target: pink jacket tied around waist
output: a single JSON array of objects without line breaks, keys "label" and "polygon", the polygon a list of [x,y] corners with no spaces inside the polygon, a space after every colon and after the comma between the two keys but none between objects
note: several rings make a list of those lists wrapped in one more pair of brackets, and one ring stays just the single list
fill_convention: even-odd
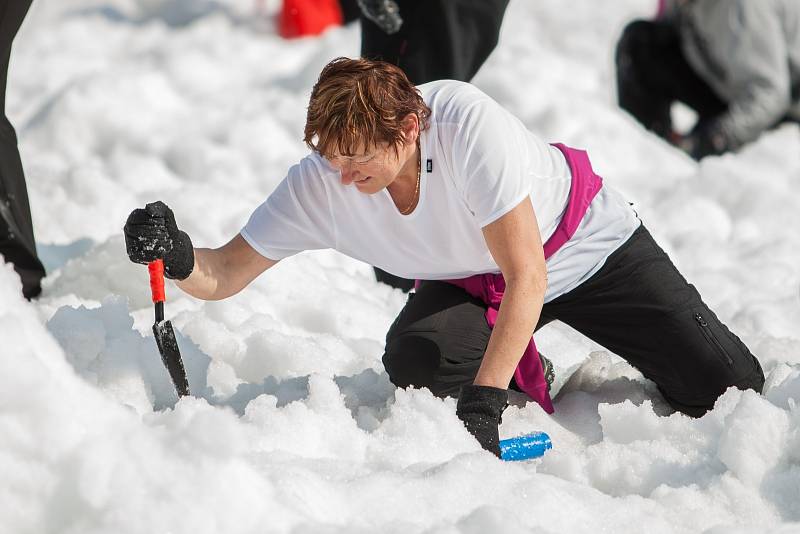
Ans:
[{"label": "pink jacket tied around waist", "polygon": [[[543,246],[545,260],[551,256],[574,235],[595,196],[602,186],[602,178],[594,173],[586,152],[557,143],[553,145],[563,153],[571,170],[572,178],[567,207],[555,231]],[[548,390],[543,368],[532,337],[514,373],[516,384],[548,413],[553,413],[554,409]],[[490,328],[494,327],[505,289],[505,283],[502,273],[488,273],[455,280],[448,280],[448,282],[463,288],[471,295],[480,299],[487,304],[486,318]]]}]

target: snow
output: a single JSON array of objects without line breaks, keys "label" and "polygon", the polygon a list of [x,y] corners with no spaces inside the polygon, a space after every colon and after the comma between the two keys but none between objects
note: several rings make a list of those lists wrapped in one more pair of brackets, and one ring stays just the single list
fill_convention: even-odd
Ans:
[{"label": "snow", "polygon": [[335,55],[358,55],[358,27],[335,29],[318,38],[284,41],[276,35],[271,17],[280,3],[245,0],[36,0],[14,45],[6,108],[19,133],[40,252],[49,270],[42,298],[31,304],[19,297],[20,283],[10,266],[0,266],[0,533],[189,532],[299,532],[772,533],[800,532],[800,196],[800,128],[787,124],[740,152],[695,163],[646,132],[614,105],[613,45],[626,19],[653,13],[651,1],[573,2],[512,0],[498,47],[474,81],[546,139],[586,148],[604,178],[628,196],[653,234],[717,313],[759,357],[768,376],[764,394],[729,390],[701,420],[671,413],[653,385],[623,361],[562,325],[548,326],[536,341],[556,366],[556,413],[549,417],[537,405],[518,402],[503,415],[502,438],[540,429],[550,434],[554,447],[541,461],[502,463],[480,449],[454,416],[454,400],[439,400],[425,390],[395,391],[380,364],[385,332],[404,301],[403,293],[375,283],[369,267],[332,252],[306,253],[282,263],[235,297],[219,302],[197,302],[168,282],[166,312],[176,329],[194,397],[178,401],[155,349],[146,268],[128,263],[120,230],[130,210],[158,198],[168,203],[197,246],[219,246],[232,237],[292,164],[307,152],[301,140],[308,93],[321,67]]}]

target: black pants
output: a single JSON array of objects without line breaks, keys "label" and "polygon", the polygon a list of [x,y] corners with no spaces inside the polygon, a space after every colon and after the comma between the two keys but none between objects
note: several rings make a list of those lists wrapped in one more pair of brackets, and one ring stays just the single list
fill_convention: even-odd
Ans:
[{"label": "black pants", "polygon": [[[361,50],[362,57],[390,62],[402,68],[413,84],[420,84],[441,79],[470,81],[496,46],[503,17],[509,0],[396,0],[404,23],[396,34],[388,35],[369,19],[361,16],[362,45]],[[413,286],[413,281],[404,279],[375,268],[377,280],[408,292]]]},{"label": "black pants", "polygon": [[0,121],[0,253],[5,257],[5,261],[13,263],[15,269],[22,279],[24,295],[29,299],[37,295],[41,292],[40,282],[46,273],[36,253],[32,221],[25,180],[17,144],[17,138],[14,129],[5,114],[5,97],[9,62],[12,42],[31,4],[31,0],[10,0],[0,3],[0,107],[2,114]]},{"label": "black pants", "polygon": [[354,21],[358,19],[360,15],[360,9],[358,5],[357,0],[340,0],[339,3],[342,12],[343,18],[343,22],[347,24]]},{"label": "black pants", "polygon": [[668,138],[672,131],[670,112],[671,105],[677,101],[682,102],[698,113],[698,128],[706,121],[726,111],[728,106],[690,66],[683,53],[677,28],[669,21],[652,21],[638,20],[631,23],[625,28],[617,45],[616,58],[618,102],[621,108],[627,111],[647,128],[663,138]]},{"label": "black pants", "polygon": [[[677,410],[693,416],[700,416],[713,406],[716,399],[730,386],[761,391],[765,379],[760,364],[738,337],[731,333],[701,299],[696,289],[686,281],[643,226],[610,256],[598,272],[580,286],[544,305],[538,328],[554,320],[559,320],[625,359],[656,384],[668,403]],[[460,385],[473,383],[491,333],[484,317],[486,306],[459,288],[444,282],[425,282],[410,299],[388,331],[383,361],[392,382],[400,387],[410,386],[426,387],[439,396],[457,395]]]},{"label": "black pants", "polygon": [[388,35],[367,18],[361,16],[362,40],[361,56],[366,58],[386,61],[401,67],[414,85],[440,79],[471,80],[497,44],[500,28],[508,0],[396,0],[404,23],[396,34]]}]

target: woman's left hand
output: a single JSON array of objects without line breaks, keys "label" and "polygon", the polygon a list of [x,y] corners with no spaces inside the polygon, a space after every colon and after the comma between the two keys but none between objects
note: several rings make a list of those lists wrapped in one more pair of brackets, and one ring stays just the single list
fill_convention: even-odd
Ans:
[{"label": "woman's left hand", "polygon": [[471,385],[462,386],[457,405],[456,415],[463,421],[466,428],[476,439],[484,449],[500,458],[499,437],[498,427],[501,422],[501,416],[507,405],[508,394],[507,390],[489,386]]}]

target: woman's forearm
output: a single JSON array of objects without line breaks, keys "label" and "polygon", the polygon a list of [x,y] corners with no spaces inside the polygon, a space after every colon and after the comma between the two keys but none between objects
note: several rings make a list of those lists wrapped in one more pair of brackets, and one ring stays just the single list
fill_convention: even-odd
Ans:
[{"label": "woman's forearm", "polygon": [[228,243],[217,249],[198,248],[194,249],[195,262],[193,271],[189,277],[176,283],[182,290],[195,297],[206,300],[220,300],[236,294],[263,272],[278,263],[261,255],[246,242],[241,235],[237,235]]},{"label": "woman's forearm", "polygon": [[176,282],[179,288],[190,295],[203,300],[219,300],[230,296],[225,289],[225,259],[218,249],[194,248],[195,261],[193,270],[188,278]]},{"label": "woman's forearm", "polygon": [[506,280],[506,287],[495,325],[492,331],[486,352],[474,382],[474,384],[506,389],[532,335],[540,316],[546,287],[546,280],[542,278],[524,280]]}]

